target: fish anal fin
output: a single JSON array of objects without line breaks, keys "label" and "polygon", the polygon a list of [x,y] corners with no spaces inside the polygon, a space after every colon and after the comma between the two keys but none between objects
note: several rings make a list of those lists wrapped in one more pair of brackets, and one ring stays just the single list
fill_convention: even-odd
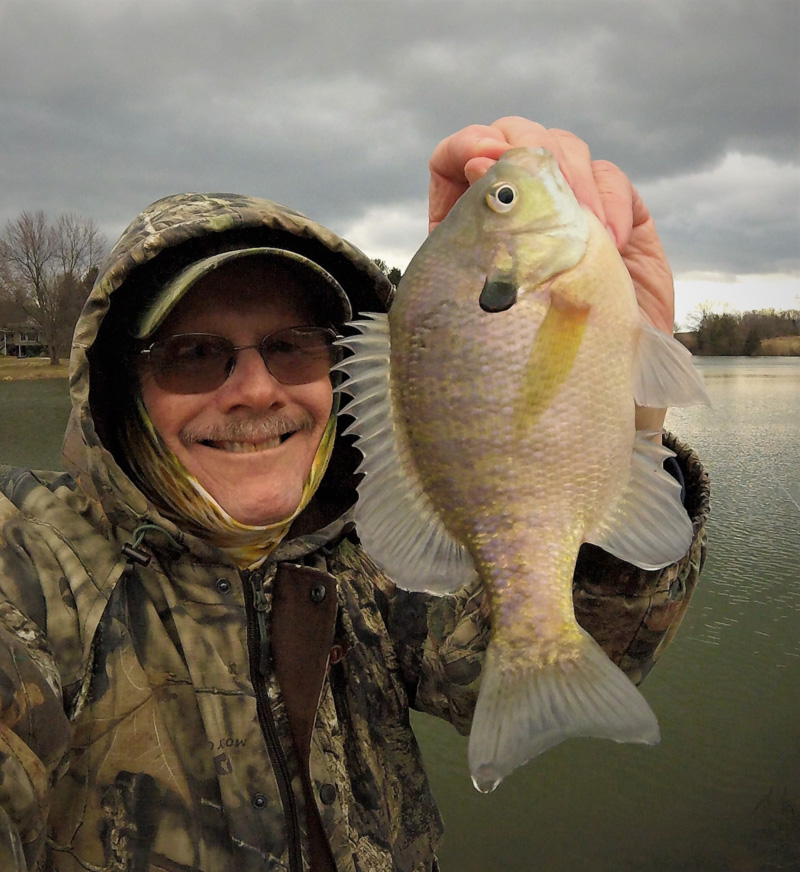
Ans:
[{"label": "fish anal fin", "polygon": [[649,705],[630,680],[613,664],[595,641],[581,629],[581,638],[577,654],[544,665],[527,668],[505,668],[491,644],[488,651],[469,742],[469,763],[473,783],[480,792],[491,792],[512,771],[537,755],[571,737],[590,737],[652,745],[658,743],[660,736],[657,720]]}]

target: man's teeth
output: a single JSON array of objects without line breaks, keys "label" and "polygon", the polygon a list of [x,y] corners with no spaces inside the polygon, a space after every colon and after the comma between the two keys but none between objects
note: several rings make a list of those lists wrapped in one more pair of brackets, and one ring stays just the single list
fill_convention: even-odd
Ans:
[{"label": "man's teeth", "polygon": [[281,436],[276,436],[258,443],[222,440],[206,443],[213,447],[225,451],[236,453],[251,453],[276,448],[292,434],[285,434]]}]

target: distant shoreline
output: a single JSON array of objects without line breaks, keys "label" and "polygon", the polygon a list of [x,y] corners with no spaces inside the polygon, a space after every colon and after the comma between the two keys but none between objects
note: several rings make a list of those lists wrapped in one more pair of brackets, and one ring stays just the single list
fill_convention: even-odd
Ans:
[{"label": "distant shoreline", "polygon": [[48,358],[27,358],[19,359],[12,357],[0,356],[0,381],[12,381],[68,378],[69,362],[65,360],[52,367]]},{"label": "distant shoreline", "polygon": [[[760,357],[793,357],[800,356],[800,336],[784,336],[762,339],[756,353],[745,356]],[[674,337],[696,356],[713,357],[730,356],[730,354],[706,353],[699,349],[697,332],[677,332]]]}]

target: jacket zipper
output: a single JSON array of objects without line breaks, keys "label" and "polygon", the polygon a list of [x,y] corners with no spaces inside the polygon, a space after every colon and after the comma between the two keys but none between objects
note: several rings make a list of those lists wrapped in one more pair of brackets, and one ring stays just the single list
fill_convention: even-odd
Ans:
[{"label": "jacket zipper", "polygon": [[266,681],[269,669],[269,640],[267,622],[267,600],[263,590],[263,574],[258,571],[243,570],[242,575],[253,597],[245,596],[247,633],[251,676],[256,702],[259,722],[276,778],[286,821],[289,864],[289,869],[298,872],[303,870],[298,810],[287,759],[281,746],[267,692]]}]

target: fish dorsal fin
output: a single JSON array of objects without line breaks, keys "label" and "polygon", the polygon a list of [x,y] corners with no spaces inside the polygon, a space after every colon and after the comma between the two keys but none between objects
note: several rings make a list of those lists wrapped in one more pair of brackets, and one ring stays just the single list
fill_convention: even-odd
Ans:
[{"label": "fish dorsal fin", "polygon": [[596,545],[625,561],[643,569],[658,569],[676,561],[687,553],[693,538],[692,524],[680,498],[681,486],[663,467],[664,459],[676,455],[661,444],[660,434],[647,431],[637,431],[633,448],[629,481],[619,498],[613,503],[600,524],[585,537],[586,541]]},{"label": "fish dorsal fin", "polygon": [[640,336],[634,378],[634,400],[641,406],[656,408],[702,404],[711,405],[706,389],[692,362],[692,355],[682,344],[672,337],[653,327],[642,318]]},{"label": "fish dorsal fin", "polygon": [[459,588],[477,577],[468,551],[450,536],[434,507],[424,493],[410,457],[402,455],[393,411],[390,377],[390,344],[388,316],[368,313],[369,320],[352,322],[361,334],[341,340],[340,344],[350,349],[352,354],[336,367],[349,378],[338,388],[353,398],[341,411],[354,419],[345,432],[356,434],[363,460],[357,471],[364,476],[358,487],[359,499],[354,511],[356,526],[364,548],[396,584],[409,590],[425,590],[440,594]]}]

